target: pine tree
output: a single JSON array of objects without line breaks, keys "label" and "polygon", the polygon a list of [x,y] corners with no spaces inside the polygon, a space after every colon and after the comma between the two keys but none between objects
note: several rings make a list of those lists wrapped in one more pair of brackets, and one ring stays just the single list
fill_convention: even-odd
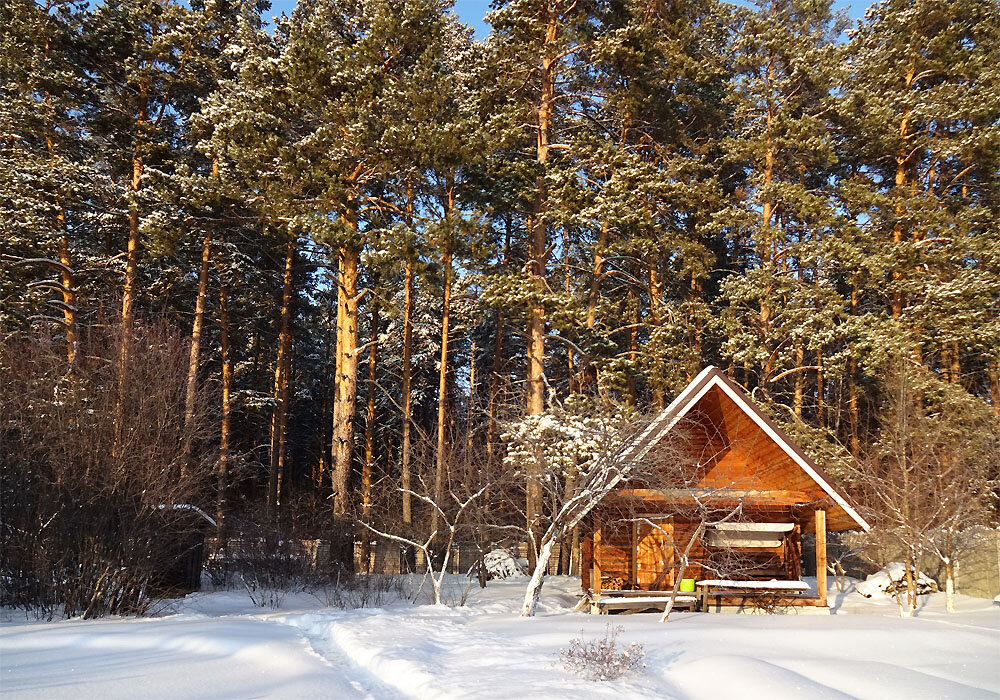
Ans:
[{"label": "pine tree", "polygon": [[[509,104],[508,124],[528,126],[524,147],[533,150],[535,165],[533,176],[531,209],[527,220],[529,261],[527,350],[526,407],[528,415],[539,415],[545,410],[546,398],[545,344],[546,334],[545,290],[550,247],[550,179],[553,168],[553,154],[568,147],[560,140],[566,115],[561,103],[567,101],[566,87],[579,67],[578,54],[590,39],[593,28],[591,6],[566,1],[540,2],[533,0],[517,0],[499,5],[487,18],[494,28],[490,38],[490,60],[495,62],[508,81],[503,89],[514,92]],[[541,491],[536,479],[529,474],[526,486],[526,517],[531,528],[542,512]]]},{"label": "pine tree", "polygon": [[[5,241],[0,289],[3,306],[2,320],[13,328],[39,321],[63,326],[68,364],[75,361],[80,331],[80,281],[77,271],[97,255],[91,229],[94,188],[104,185],[80,112],[92,98],[93,85],[85,72],[82,45],[83,6],[75,2],[53,2],[41,7],[32,2],[16,0],[0,7],[0,193],[0,235]],[[49,306],[61,310],[61,318],[52,316]],[[58,299],[47,298],[54,290],[60,295]]]},{"label": "pine tree", "polygon": [[744,370],[744,383],[758,386],[763,397],[789,396],[784,420],[802,420],[806,372],[816,377],[815,387],[821,386],[821,364],[806,362],[806,355],[822,357],[842,305],[826,270],[820,242],[840,225],[829,182],[837,159],[828,112],[833,90],[840,84],[840,50],[834,42],[844,24],[832,11],[829,3],[776,0],[762,3],[744,16],[735,45],[733,134],[724,144],[730,160],[745,170],[744,187],[734,192],[722,224],[735,245],[743,273],[727,277],[721,291],[728,306],[721,319],[728,339],[723,352]]},{"label": "pine tree", "polygon": [[593,118],[602,128],[593,132],[591,181],[601,183],[587,212],[594,235],[590,244],[591,275],[588,283],[586,325],[593,334],[604,280],[629,290],[630,300],[618,318],[603,319],[604,340],[596,347],[614,348],[618,326],[628,328],[624,360],[605,359],[606,386],[619,385],[632,397],[637,379],[643,378],[655,406],[663,406],[665,393],[687,383],[702,363],[709,316],[704,287],[715,262],[713,213],[720,208],[718,145],[726,115],[727,43],[727,10],[713,2],[688,2],[666,6],[624,5],[605,19],[611,26],[594,49],[599,93],[607,97],[594,105]]},{"label": "pine tree", "polygon": [[995,59],[1000,30],[1000,11],[994,2],[921,2],[914,5],[886,0],[875,5],[854,33],[849,47],[851,79],[840,109],[849,155],[859,166],[844,186],[845,200],[855,212],[866,243],[867,285],[860,291],[870,305],[881,305],[892,322],[881,325],[867,340],[874,350],[873,365],[881,362],[885,352],[909,352],[914,359],[935,368],[941,379],[962,382],[985,398],[990,392],[990,370],[997,358],[995,299],[1000,295],[995,234],[997,213],[1000,80]]},{"label": "pine tree", "polygon": [[200,86],[204,44],[196,12],[177,3],[139,2],[104,2],[88,16],[86,26],[90,68],[94,73],[99,96],[88,113],[89,125],[100,142],[102,158],[128,207],[124,228],[127,236],[121,313],[123,327],[122,360],[126,365],[129,331],[134,320],[136,298],[140,291],[139,266],[145,226],[156,227],[156,217],[151,202],[145,202],[143,191],[150,179],[171,171],[177,164],[180,133],[184,116],[194,111]]}]

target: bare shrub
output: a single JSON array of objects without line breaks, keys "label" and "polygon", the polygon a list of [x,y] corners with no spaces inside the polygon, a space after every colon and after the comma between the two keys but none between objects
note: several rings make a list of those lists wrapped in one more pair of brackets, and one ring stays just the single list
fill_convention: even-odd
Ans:
[{"label": "bare shrub", "polygon": [[134,328],[127,366],[121,366],[119,329],[108,325],[85,329],[73,367],[67,367],[64,348],[43,334],[7,336],[0,345],[0,505],[2,509],[2,545],[0,549],[0,604],[23,608],[42,617],[71,616],[97,617],[109,614],[144,614],[157,596],[183,590],[187,555],[200,546],[203,520],[198,511],[188,506],[201,491],[207,473],[207,454],[185,463],[179,445],[203,441],[204,413],[200,405],[190,423],[183,422],[187,355],[183,338],[164,324]]},{"label": "bare shrub", "polygon": [[777,614],[787,612],[791,607],[788,602],[788,596],[784,594],[776,592],[759,592],[748,598],[748,602],[752,611],[762,614]]},{"label": "bare shrub", "polygon": [[609,623],[603,638],[587,640],[576,638],[571,640],[568,648],[560,649],[559,654],[565,668],[572,673],[596,681],[614,680],[628,673],[645,668],[643,661],[645,652],[642,644],[633,642],[627,646],[620,646],[618,638],[624,628],[620,626],[613,626]]},{"label": "bare shrub", "polygon": [[414,593],[409,584],[410,580],[408,575],[352,574],[339,571],[334,575],[320,574],[312,579],[307,590],[327,606],[344,609],[379,608],[398,600],[413,600]]},{"label": "bare shrub", "polygon": [[241,520],[239,530],[230,533],[219,547],[210,553],[205,562],[205,569],[216,589],[245,590],[255,607],[279,608],[288,594],[302,592],[308,588],[308,580],[313,570],[313,563],[284,528]]},{"label": "bare shrub", "polygon": [[279,608],[287,594],[305,591],[306,565],[301,558],[288,551],[283,542],[270,542],[266,540],[255,540],[250,547],[243,548],[233,560],[233,568],[241,584],[256,607]]}]

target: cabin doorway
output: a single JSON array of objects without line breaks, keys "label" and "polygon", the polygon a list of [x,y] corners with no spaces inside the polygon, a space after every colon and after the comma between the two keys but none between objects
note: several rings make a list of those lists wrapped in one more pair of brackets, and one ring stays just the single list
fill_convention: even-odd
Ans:
[{"label": "cabin doorway", "polygon": [[642,521],[635,523],[635,543],[633,561],[635,565],[634,578],[636,588],[646,590],[667,590],[672,588],[674,573],[674,549],[673,522],[669,519],[656,519],[654,524]]}]

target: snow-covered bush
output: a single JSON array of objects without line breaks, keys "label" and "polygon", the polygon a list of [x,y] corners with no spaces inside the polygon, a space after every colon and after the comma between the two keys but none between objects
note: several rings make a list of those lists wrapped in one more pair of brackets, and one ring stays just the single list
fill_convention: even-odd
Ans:
[{"label": "snow-covered bush", "polygon": [[621,677],[627,673],[645,668],[643,661],[645,654],[643,645],[635,642],[625,647],[619,646],[618,636],[625,629],[620,626],[614,627],[609,623],[605,636],[594,640],[585,640],[578,638],[571,640],[568,648],[560,649],[559,653],[565,668],[572,673],[592,680],[601,681],[613,680]]},{"label": "snow-covered bush", "polygon": [[516,557],[507,550],[498,548],[492,550],[484,556],[483,561],[489,580],[503,580],[519,576],[527,575],[527,562],[523,559]]},{"label": "snow-covered bush", "polygon": [[[884,596],[892,596],[906,591],[906,566],[901,562],[890,562],[884,570],[869,575],[865,581],[856,585],[857,592],[868,598],[879,595]],[[922,572],[916,571],[914,575],[915,588],[918,595],[937,592],[938,588],[935,581]]]}]

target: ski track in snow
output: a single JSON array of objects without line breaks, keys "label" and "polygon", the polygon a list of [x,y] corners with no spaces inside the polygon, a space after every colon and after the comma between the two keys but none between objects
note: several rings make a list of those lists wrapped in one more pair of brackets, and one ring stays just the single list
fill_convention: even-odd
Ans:
[{"label": "ski track in snow", "polygon": [[[651,686],[637,687],[627,681],[597,684],[569,676],[558,666],[550,649],[530,643],[530,637],[514,640],[502,631],[481,630],[481,624],[490,622],[490,616],[438,606],[420,606],[411,610],[369,611],[362,615],[333,612],[302,613],[273,618],[303,632],[316,652],[334,663],[345,658],[367,678],[377,698],[408,698],[444,700],[467,698],[473,695],[482,698],[548,698],[562,697],[572,686],[580,696],[590,698],[655,697],[668,698]],[[540,620],[521,620],[515,617],[513,624],[537,627]],[[538,627],[546,641],[553,635]],[[517,683],[518,691],[512,691],[510,681]]]},{"label": "ski track in snow", "polygon": [[307,647],[307,651],[344,676],[350,684],[358,693],[358,697],[367,700],[395,700],[406,696],[352,657],[336,640],[330,632],[337,624],[334,620],[338,617],[344,617],[343,613],[331,613],[318,612],[276,616],[266,621],[290,627],[300,634]]}]

